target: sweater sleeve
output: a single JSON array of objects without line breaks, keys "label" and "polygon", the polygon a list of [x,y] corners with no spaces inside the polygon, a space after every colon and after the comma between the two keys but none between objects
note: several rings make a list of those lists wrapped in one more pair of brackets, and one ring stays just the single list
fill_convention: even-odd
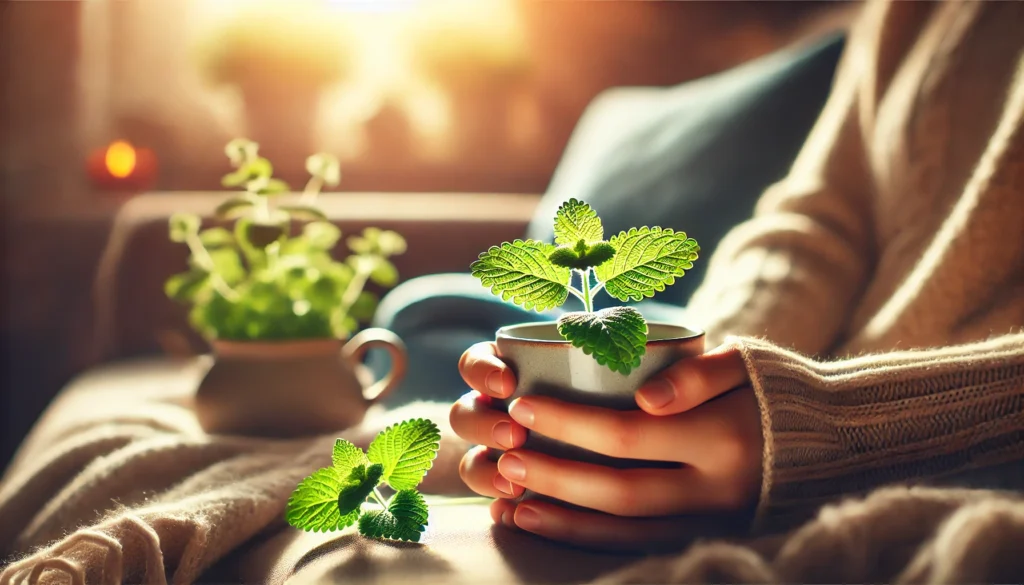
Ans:
[{"label": "sweater sleeve", "polygon": [[854,301],[865,287],[875,258],[872,206],[874,191],[865,148],[865,128],[871,115],[876,54],[884,4],[868,4],[852,33],[839,66],[830,97],[787,177],[767,190],[760,200],[751,219],[730,231],[720,244],[710,262],[706,278],[687,305],[687,319],[707,330],[709,346],[718,345],[726,335],[764,336],[808,354],[818,354],[830,348],[848,320]]},{"label": "sweater sleeve", "polygon": [[785,529],[808,517],[815,509],[842,496],[863,493],[880,485],[914,482],[943,483],[987,488],[1024,489],[1024,332],[976,343],[939,349],[886,353],[830,362],[815,361],[756,338],[737,338],[761,407],[764,436],[763,483],[755,527],[761,530]]}]

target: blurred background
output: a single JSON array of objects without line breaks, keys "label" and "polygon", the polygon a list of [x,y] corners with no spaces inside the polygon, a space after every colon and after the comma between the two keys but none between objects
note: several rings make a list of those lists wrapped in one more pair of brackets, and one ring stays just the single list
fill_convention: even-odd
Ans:
[{"label": "blurred background", "polygon": [[493,198],[545,192],[583,109],[604,89],[622,86],[669,86],[716,73],[841,26],[849,19],[851,4],[827,2],[733,2],[466,0],[122,0],[30,1],[0,3],[0,53],[2,61],[0,186],[3,200],[4,262],[3,270],[5,383],[0,408],[0,464],[5,463],[42,408],[67,380],[95,362],[93,285],[118,210],[140,192],[215,192],[227,168],[222,145],[240,135],[260,142],[277,175],[297,186],[305,180],[304,158],[314,151],[330,151],[342,159],[342,192],[481,193]]}]

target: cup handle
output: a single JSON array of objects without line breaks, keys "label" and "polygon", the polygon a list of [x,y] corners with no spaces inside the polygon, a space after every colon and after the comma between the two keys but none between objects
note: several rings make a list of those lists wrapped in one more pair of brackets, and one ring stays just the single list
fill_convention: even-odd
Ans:
[{"label": "cup handle", "polygon": [[404,377],[407,367],[407,357],[405,345],[397,335],[389,330],[381,328],[366,328],[355,335],[342,347],[342,355],[355,366],[360,365],[367,350],[376,347],[385,349],[389,352],[391,360],[391,367],[389,372],[382,378],[364,390],[364,397],[369,404],[373,404],[387,397],[398,385]]}]

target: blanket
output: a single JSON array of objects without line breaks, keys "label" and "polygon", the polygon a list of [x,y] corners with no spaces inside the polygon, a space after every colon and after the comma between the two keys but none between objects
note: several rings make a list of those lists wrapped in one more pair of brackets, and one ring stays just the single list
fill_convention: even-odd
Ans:
[{"label": "blanket", "polygon": [[[788,534],[694,544],[678,554],[637,559],[567,550],[525,534],[505,534],[490,525],[485,504],[435,508],[423,544],[412,548],[362,542],[355,558],[351,535],[306,535],[284,525],[284,505],[298,481],[315,469],[329,464],[333,436],[280,440],[206,435],[196,421],[190,400],[203,366],[200,359],[184,362],[160,360],[109,367],[92,372],[69,386],[52,404],[22,446],[0,485],[0,583],[191,583],[199,581],[300,582],[315,567],[319,578],[351,582],[588,582],[610,583],[689,582],[896,582],[927,583],[1014,582],[1024,581],[1024,498],[1017,494],[981,490],[891,487],[862,498],[825,506],[814,520]],[[364,447],[377,429],[414,414],[446,422],[446,406],[420,403],[387,412],[373,411],[360,426],[339,434]],[[422,489],[437,493],[458,493],[457,462],[464,446],[448,437]],[[520,568],[502,572],[496,565]]]}]

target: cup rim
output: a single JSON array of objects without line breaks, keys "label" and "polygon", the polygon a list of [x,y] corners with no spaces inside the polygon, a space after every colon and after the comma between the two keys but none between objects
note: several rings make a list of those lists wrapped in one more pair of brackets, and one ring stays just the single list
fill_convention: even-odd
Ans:
[{"label": "cup rim", "polygon": [[[553,322],[527,322],[503,326],[496,331],[496,339],[509,341],[566,346],[570,345],[569,341],[562,339],[540,339],[513,334],[509,331],[516,328],[554,328],[557,323]],[[668,337],[647,341],[647,346],[663,344],[671,344],[703,338],[706,334],[703,330],[689,327],[684,325],[659,321],[648,321],[648,327],[657,326],[680,330],[682,335]]]}]

